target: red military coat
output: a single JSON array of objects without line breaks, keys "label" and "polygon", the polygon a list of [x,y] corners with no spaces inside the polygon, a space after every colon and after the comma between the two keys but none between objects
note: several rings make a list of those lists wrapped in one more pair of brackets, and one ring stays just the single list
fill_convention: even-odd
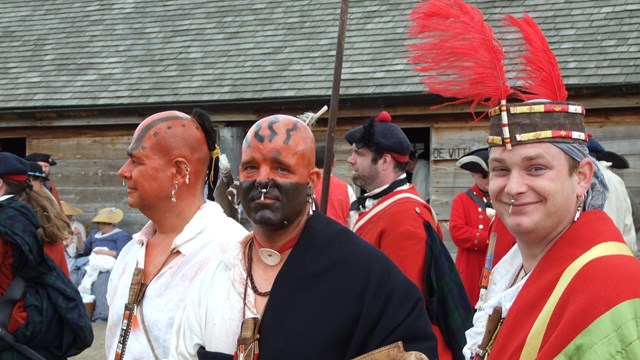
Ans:
[{"label": "red military coat", "polygon": [[[484,209],[465,192],[461,192],[453,200],[451,210],[449,224],[449,229],[452,240],[458,249],[455,261],[466,291],[473,306],[477,303],[479,294],[482,270],[485,264],[485,260],[489,239],[489,227],[491,220]],[[475,185],[469,189],[479,197],[479,199],[483,199],[483,195],[480,189]],[[489,197],[484,196],[484,201],[490,201]]]},{"label": "red military coat", "polygon": [[[352,200],[349,195],[349,185],[336,176],[331,175],[330,180],[326,215],[345,226],[348,226],[349,212],[350,205]],[[321,177],[319,181],[320,185],[316,187],[314,194],[318,203],[321,204],[322,198],[322,189],[323,177]]]},{"label": "red military coat", "polygon": [[[400,269],[424,294],[425,259],[428,239],[424,227],[424,220],[429,221],[442,239],[443,235],[440,225],[433,219],[430,207],[420,196],[413,185],[393,191],[380,199],[369,209],[359,214],[354,224],[353,231],[362,238],[383,251]],[[438,339],[439,359],[452,359],[451,351],[447,346],[440,330],[437,326],[432,324],[434,332]],[[386,201],[401,194],[409,195],[390,202]]]}]

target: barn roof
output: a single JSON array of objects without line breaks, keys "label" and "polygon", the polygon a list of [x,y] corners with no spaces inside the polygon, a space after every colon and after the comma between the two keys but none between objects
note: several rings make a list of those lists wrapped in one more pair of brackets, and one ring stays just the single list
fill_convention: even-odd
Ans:
[{"label": "barn roof", "polygon": [[[231,0],[218,1],[204,0],[3,0],[0,13],[0,110],[69,107],[129,106],[143,104],[263,101],[278,99],[329,97],[331,91],[340,5],[340,0],[267,0],[253,1]],[[482,9],[490,22],[496,23],[500,15],[509,12],[517,15],[526,11],[539,22],[557,56],[568,88],[640,84],[640,3],[636,0],[593,1],[577,0],[560,1],[526,0],[501,1],[473,0],[473,4]],[[416,2],[399,0],[350,0],[340,97],[393,94],[421,94],[424,88],[406,60],[408,14]]]}]

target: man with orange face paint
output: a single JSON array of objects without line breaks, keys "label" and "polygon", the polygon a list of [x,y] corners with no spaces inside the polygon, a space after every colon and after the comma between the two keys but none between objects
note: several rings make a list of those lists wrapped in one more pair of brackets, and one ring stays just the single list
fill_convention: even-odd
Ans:
[{"label": "man with orange face paint", "polygon": [[148,359],[168,357],[171,329],[176,312],[183,303],[196,277],[209,265],[216,264],[227,249],[246,235],[246,230],[239,224],[225,215],[217,203],[204,199],[205,181],[212,181],[209,176],[219,151],[215,145],[215,132],[207,115],[197,110],[193,117],[177,111],[168,111],[152,115],[143,121],[135,131],[128,151],[129,159],[118,172],[127,190],[129,207],[138,209],[150,220],[120,252],[110,278],[107,296],[110,308],[105,345],[108,359]]},{"label": "man with orange face paint", "polygon": [[276,359],[350,359],[390,344],[396,345],[383,350],[404,353],[403,346],[420,360],[426,353],[432,360],[437,358],[436,340],[429,325],[421,294],[385,255],[359,238],[352,231],[314,210],[312,194],[320,179],[320,170],[315,167],[315,142],[311,130],[300,119],[284,115],[275,115],[261,119],[250,129],[243,142],[241,165],[239,171],[241,202],[255,230],[234,248],[217,268],[212,268],[201,277],[175,321],[171,359],[234,359]]}]

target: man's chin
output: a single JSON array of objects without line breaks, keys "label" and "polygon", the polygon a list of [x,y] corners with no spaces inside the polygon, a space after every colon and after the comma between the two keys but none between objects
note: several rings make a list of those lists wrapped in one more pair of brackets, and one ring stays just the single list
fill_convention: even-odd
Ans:
[{"label": "man's chin", "polygon": [[247,214],[247,216],[252,222],[256,226],[264,229],[271,230],[279,230],[288,226],[288,222],[282,216],[275,213],[271,211],[266,209],[262,209],[252,214]]},{"label": "man's chin", "polygon": [[259,217],[255,219],[251,219],[252,223],[253,223],[254,227],[260,228],[265,230],[274,231],[280,230],[288,226],[284,220],[264,219]]},{"label": "man's chin", "polygon": [[127,203],[130,208],[133,208],[138,209],[139,207],[139,202],[131,196],[130,195],[127,199]]}]

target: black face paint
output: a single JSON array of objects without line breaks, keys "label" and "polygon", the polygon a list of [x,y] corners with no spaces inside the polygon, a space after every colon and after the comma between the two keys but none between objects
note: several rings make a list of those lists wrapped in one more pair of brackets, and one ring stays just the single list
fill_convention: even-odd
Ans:
[{"label": "black face paint", "polygon": [[[249,219],[257,226],[275,230],[286,228],[290,224],[294,223],[294,220],[306,215],[307,197],[308,183],[271,181],[268,189],[264,194],[264,198],[268,202],[261,202],[264,193],[256,186],[256,180],[249,180],[247,181],[241,181],[239,190],[241,203]],[[261,189],[266,189],[266,185],[262,184]]]},{"label": "black face paint", "polygon": [[[275,138],[279,135],[278,131],[274,128],[282,121],[277,117],[270,120],[267,125],[268,133],[264,134],[261,132],[263,128],[261,123],[256,124],[254,129],[253,136],[256,142],[261,143],[267,142],[272,143]],[[286,135],[283,141],[283,145],[289,145],[292,137],[292,133],[297,131],[299,127],[299,123],[294,123],[293,125],[285,130]],[[249,136],[245,138],[244,143],[247,147],[251,147],[251,140]]]},{"label": "black face paint", "polygon": [[299,125],[298,123],[294,123],[292,127],[286,130],[286,137],[283,143],[285,145],[289,145],[289,143],[291,139],[291,134],[297,130]]}]

